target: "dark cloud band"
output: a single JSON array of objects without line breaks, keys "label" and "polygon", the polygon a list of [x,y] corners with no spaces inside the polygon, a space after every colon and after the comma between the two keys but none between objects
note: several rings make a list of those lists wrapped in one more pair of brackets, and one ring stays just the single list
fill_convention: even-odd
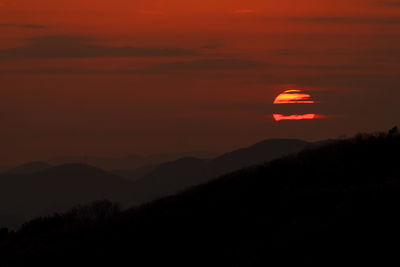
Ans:
[{"label": "dark cloud band", "polygon": [[384,25],[393,24],[400,24],[400,18],[396,17],[368,17],[346,16],[335,16],[331,17],[327,16],[322,16],[318,17],[299,17],[291,18],[291,20],[297,22],[314,23],[337,24],[386,24]]},{"label": "dark cloud band", "polygon": [[74,36],[62,36],[46,36],[29,39],[29,43],[25,46],[14,48],[0,50],[0,58],[11,59],[18,59],[35,58],[39,59],[60,58],[85,58],[108,57],[176,57],[194,55],[197,53],[194,49],[176,48],[140,47],[134,47],[128,46],[122,47],[99,45],[93,43],[89,38]]},{"label": "dark cloud band", "polygon": [[3,23],[2,25],[0,22],[0,28],[18,28],[35,29],[47,29],[48,27],[48,26],[36,24],[7,24]]}]

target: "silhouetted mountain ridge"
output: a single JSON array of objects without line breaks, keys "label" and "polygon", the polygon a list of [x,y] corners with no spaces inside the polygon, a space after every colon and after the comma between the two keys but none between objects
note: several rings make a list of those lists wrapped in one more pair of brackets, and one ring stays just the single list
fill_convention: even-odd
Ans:
[{"label": "silhouetted mountain ridge", "polygon": [[35,174],[40,175],[61,175],[59,174],[66,175],[83,175],[87,174],[92,175],[90,174],[103,175],[107,175],[117,177],[105,171],[87,164],[77,163],[66,163],[68,164],[64,164],[57,166],[53,166]]},{"label": "silhouetted mountain ridge", "polygon": [[311,143],[302,140],[296,139],[268,139],[246,148],[242,148],[222,155],[212,160],[211,164],[215,166],[219,165],[220,171],[222,175],[225,171],[232,171],[232,167],[236,170],[253,165],[262,163],[287,155],[299,152]]},{"label": "silhouetted mountain ridge", "polygon": [[4,192],[0,199],[0,225],[15,225],[19,218],[25,218],[63,210],[73,205],[82,204],[97,200],[106,199],[120,202],[124,205],[141,204],[162,197],[175,194],[190,187],[205,183],[223,174],[234,171],[247,166],[263,163],[281,156],[299,152],[310,143],[299,140],[285,139],[273,139],[258,143],[248,148],[244,148],[227,153],[214,159],[204,160],[193,157],[186,157],[160,164],[156,166],[149,166],[131,171],[120,171],[110,172],[82,163],[71,163],[54,166],[44,163],[30,163],[15,168],[14,173],[19,173],[18,177],[14,177],[12,171],[0,177],[0,194]]},{"label": "silhouetted mountain ridge", "polygon": [[400,205],[400,167],[398,163],[400,147],[400,133],[393,128],[390,132],[371,135],[359,135],[352,139],[331,142],[321,147],[304,150],[297,155],[291,155],[260,165],[240,170],[223,176],[206,184],[195,187],[180,194],[161,199],[142,206],[117,213],[110,202],[79,208],[68,213],[34,220],[26,224],[16,233],[3,233],[3,239],[0,243],[0,257],[7,266],[22,266],[26,263],[32,264],[39,263],[43,266],[68,266],[77,262],[84,265],[90,264],[98,266],[122,266],[127,262],[141,266],[175,265],[174,266],[339,266],[344,263],[354,265],[394,266],[400,263],[397,244],[400,237],[400,216],[398,212]]},{"label": "silhouetted mountain ridge", "polygon": [[205,183],[226,173],[235,171],[248,166],[260,164],[287,155],[300,152],[311,143],[296,139],[270,139],[258,143],[247,148],[242,148],[222,155],[213,159],[207,160],[202,160],[191,157],[184,158],[171,162],[161,164],[154,169],[151,173],[136,181],[135,184],[134,194],[138,203],[143,203],[157,198],[163,196],[173,194],[186,189],[189,187]]},{"label": "silhouetted mountain ridge", "polygon": [[12,215],[12,222],[18,221],[16,217],[22,219],[26,219],[35,216],[48,214],[52,212],[65,210],[75,205],[89,203],[97,200],[106,199],[110,199],[126,204],[130,203],[131,197],[132,186],[131,182],[114,175],[88,165],[80,164],[67,164],[59,166],[53,167],[37,172],[24,175],[4,174],[0,176],[0,223],[7,226],[7,214]]},{"label": "silhouetted mountain ridge", "polygon": [[212,152],[198,151],[192,151],[194,152],[171,153],[167,153],[151,155],[147,156],[141,155],[132,155],[124,157],[116,158],[98,157],[90,156],[72,157],[74,156],[66,157],[62,157],[54,158],[47,160],[50,164],[55,165],[60,165],[69,163],[73,162],[91,165],[92,166],[109,171],[114,170],[131,170],[148,166],[152,165],[156,165],[160,164],[164,162],[177,160],[180,158],[186,157],[209,158],[213,157],[217,154]]},{"label": "silhouetted mountain ridge", "polygon": [[10,170],[6,171],[5,175],[6,174],[20,175],[29,174],[42,171],[52,167],[53,166],[45,162],[29,162],[31,163],[24,164],[16,167]]}]

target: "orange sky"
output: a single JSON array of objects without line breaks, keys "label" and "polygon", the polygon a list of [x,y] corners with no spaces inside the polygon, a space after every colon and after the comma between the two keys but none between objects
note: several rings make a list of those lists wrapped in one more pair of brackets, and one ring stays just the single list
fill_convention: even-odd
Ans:
[{"label": "orange sky", "polygon": [[[365,131],[387,129],[400,122],[398,103],[400,80],[400,1],[392,0],[283,0],[279,1],[259,0],[184,1],[180,0],[78,0],[0,0],[0,148],[0,161],[6,164],[66,155],[98,155],[115,156],[140,153],[144,154],[198,150],[225,151],[273,137],[295,137],[314,140]],[[304,88],[318,101],[315,112],[328,115],[322,120],[275,123],[270,115],[275,111],[272,104],[276,96],[284,90]]]}]

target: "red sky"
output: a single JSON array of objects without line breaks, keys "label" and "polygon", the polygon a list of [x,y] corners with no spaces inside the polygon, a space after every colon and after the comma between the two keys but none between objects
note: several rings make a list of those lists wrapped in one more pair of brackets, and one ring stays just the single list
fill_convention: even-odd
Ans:
[{"label": "red sky", "polygon": [[[400,1],[350,0],[283,0],[279,1],[259,0],[190,0],[134,0],[57,0],[0,0],[0,165],[67,155],[94,155],[113,156],[201,150],[222,152],[274,137],[291,137],[315,140],[353,134],[362,131],[371,131],[387,129],[400,122]],[[271,116],[276,110],[272,103],[280,92],[297,88],[305,89],[318,101],[313,112],[324,115],[324,119],[275,123]]]}]

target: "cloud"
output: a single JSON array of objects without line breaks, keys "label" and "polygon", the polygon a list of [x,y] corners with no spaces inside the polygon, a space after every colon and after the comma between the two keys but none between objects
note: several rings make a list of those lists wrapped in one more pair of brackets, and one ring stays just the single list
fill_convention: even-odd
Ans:
[{"label": "cloud", "polygon": [[268,52],[274,55],[289,56],[301,56],[320,55],[349,56],[353,55],[357,56],[361,56],[363,55],[371,57],[382,56],[391,57],[396,56],[400,56],[400,49],[376,49],[356,50],[352,50],[340,48],[333,48],[321,50],[307,49],[303,49],[293,48],[295,49],[287,48],[279,49],[271,50]]},{"label": "cloud", "polygon": [[166,63],[151,66],[151,67],[136,71],[139,73],[150,74],[165,73],[187,71],[207,71],[230,70],[240,70],[260,68],[264,68],[271,67],[265,62],[233,58],[226,58],[224,59],[203,59],[197,60]]},{"label": "cloud", "polygon": [[18,28],[35,29],[45,29],[49,28],[48,26],[36,24],[1,24],[0,22],[0,28]]},{"label": "cloud", "polygon": [[380,6],[393,7],[400,7],[400,1],[398,0],[381,0],[377,1],[374,1],[375,4]]},{"label": "cloud", "polygon": [[241,9],[233,11],[233,13],[238,14],[250,14],[255,13],[258,11],[251,9]]},{"label": "cloud", "polygon": [[139,13],[147,15],[152,15],[157,16],[164,15],[168,14],[164,11],[154,10],[143,10],[139,11]]},{"label": "cloud", "polygon": [[276,68],[291,70],[289,69],[312,70],[366,70],[375,69],[375,66],[368,66],[364,64],[323,64],[319,65],[309,64],[301,64],[297,65],[285,64],[275,64],[244,59],[228,58],[230,59],[215,59],[199,60],[165,63],[151,66],[151,67],[140,70],[136,70],[132,72],[147,74],[145,73],[153,74],[164,73],[197,71],[195,72],[204,71],[220,71],[227,70],[231,71],[238,70],[271,69],[278,69]]},{"label": "cloud", "polygon": [[[316,71],[339,71],[344,72],[353,71],[390,70],[396,70],[396,66],[387,65],[383,66],[377,66],[369,64],[360,63],[346,64],[288,64],[270,63],[243,59],[231,58],[223,59],[201,59],[197,60],[173,62],[151,65],[152,66],[136,69],[129,69],[125,68],[121,69],[84,69],[79,67],[73,68],[44,68],[22,69],[0,69],[0,75],[152,75],[186,73],[196,73],[196,75],[207,72],[231,71],[232,75],[237,77],[241,75],[249,76],[247,72],[238,73],[233,71],[260,70],[283,70],[288,71],[293,70]],[[264,72],[264,76],[268,72]],[[255,75],[258,75],[256,71]]]},{"label": "cloud", "polygon": [[52,58],[84,58],[107,57],[168,57],[187,56],[196,54],[196,51],[192,49],[178,48],[139,47],[135,47],[127,46],[123,47],[99,45],[93,43],[91,39],[77,36],[60,35],[58,36],[45,36],[28,39],[29,43],[24,46],[13,48],[0,50],[0,58],[12,59],[25,58],[45,59]]},{"label": "cloud", "polygon": [[0,70],[0,75],[86,75],[101,74],[99,75],[106,74],[113,74],[114,72],[109,71],[91,70],[76,68],[36,68],[34,69],[4,69]]},{"label": "cloud", "polygon": [[400,17],[370,17],[348,16],[326,16],[328,17],[319,16],[317,17],[299,17],[291,18],[291,20],[297,22],[314,23],[337,24],[400,24]]},{"label": "cloud", "polygon": [[222,44],[209,44],[207,45],[202,46],[199,48],[204,49],[217,49],[225,46]]},{"label": "cloud", "polygon": [[208,71],[241,70],[251,69],[268,68],[271,66],[264,62],[242,59],[230,58],[228,59],[215,59],[184,61],[156,64],[146,68],[138,69],[100,70],[76,68],[46,68],[24,69],[16,69],[12,70],[8,69],[0,69],[0,75],[90,75],[94,74],[101,75],[121,75],[166,74],[181,72],[204,72]]}]

